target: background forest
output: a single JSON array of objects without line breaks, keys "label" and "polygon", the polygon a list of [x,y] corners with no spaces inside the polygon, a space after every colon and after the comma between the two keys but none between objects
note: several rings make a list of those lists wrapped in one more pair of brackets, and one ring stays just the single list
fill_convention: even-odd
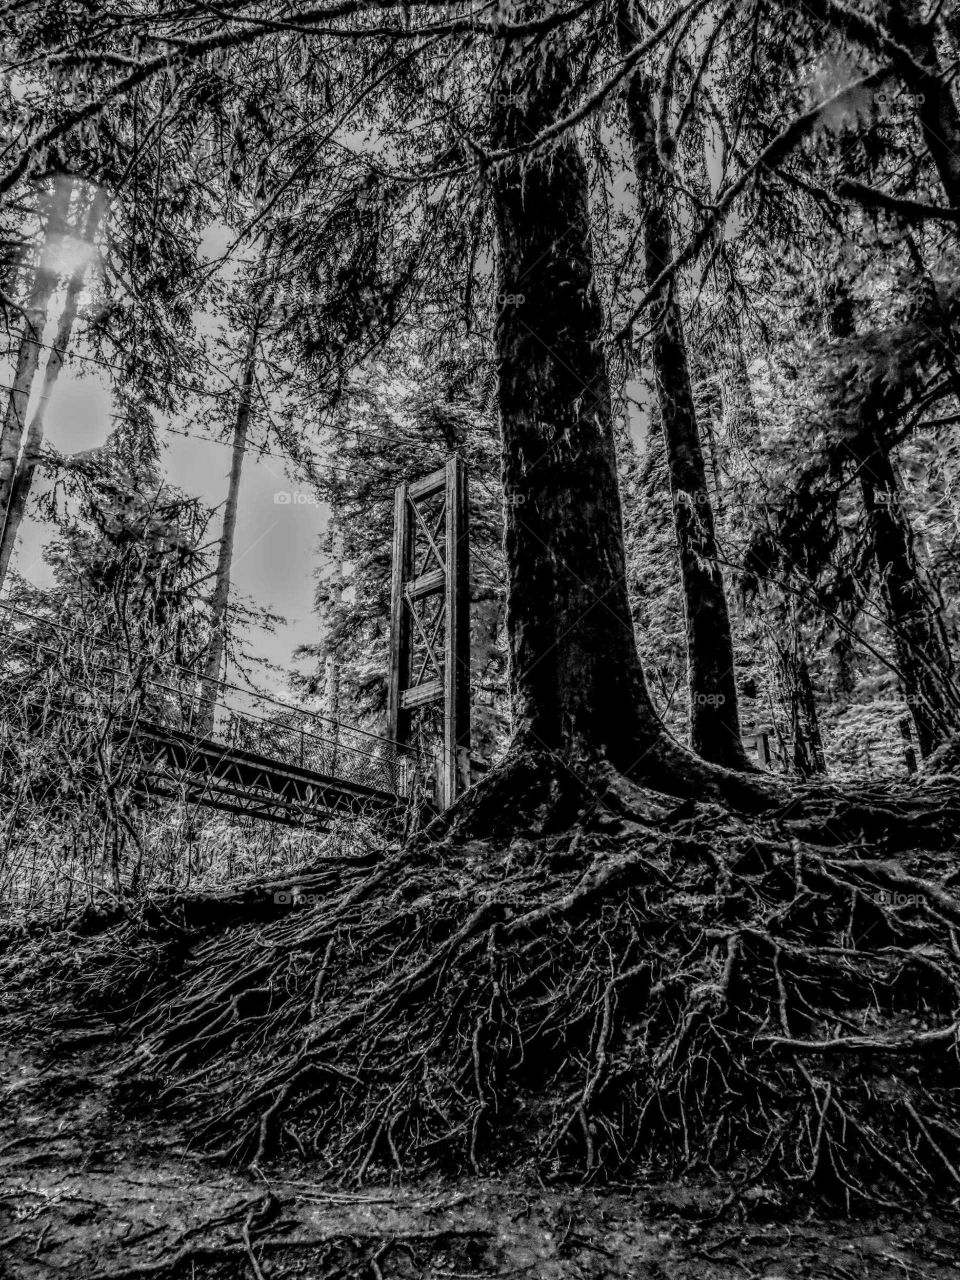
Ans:
[{"label": "background forest", "polygon": [[[838,1256],[830,1276],[947,1275],[927,1206],[954,1216],[960,1203],[960,681],[959,16],[938,0],[375,0],[86,3],[0,0],[0,293],[6,361],[0,446],[0,900],[0,985],[21,1133],[0,1131],[0,1167],[18,1170],[10,1239],[28,1276],[92,1222],[85,1275],[305,1274],[297,1250],[310,1247],[318,1276],[505,1275],[492,1251],[559,1187],[626,1178],[628,1190],[708,1191],[713,1208],[683,1239],[691,1276],[725,1276],[699,1242],[734,1205],[742,1225],[782,1213],[786,1235],[819,1211],[906,1221],[924,1263],[853,1272]],[[447,532],[463,463],[469,475],[472,763],[461,732],[444,746],[444,799],[461,764],[473,780],[440,814],[428,697],[388,659],[392,625],[412,613],[428,651],[440,632],[413,605],[451,587],[463,540],[439,570],[391,563],[397,485],[446,467]],[[384,1199],[335,1200],[339,1234],[292,1239],[280,1208],[320,1182],[395,1186],[424,1174],[468,1199],[496,1179],[503,1232],[368,1231]],[[309,583],[317,621],[294,641],[269,594],[240,590],[251,476],[280,512],[316,509],[310,537],[274,555]],[[146,1206],[176,1151],[220,1162],[186,1175],[217,1199],[243,1175],[258,1197],[183,1229],[112,1214],[116,1185],[134,1171]],[[512,1272],[613,1276],[571,1212]],[[35,1225],[70,1179],[94,1176],[99,1208]],[[300,769],[295,814],[249,806],[283,770]],[[65,1067],[63,1090],[28,1058],[87,1052],[87,1084]],[[218,443],[218,463],[176,470],[181,439]],[[110,399],[93,446],[78,406],[90,384]],[[464,676],[451,640],[430,696]],[[362,1243],[341,1225],[358,1203],[369,1214]],[[406,743],[384,738],[402,712],[418,711]],[[426,504],[421,533],[430,543],[445,519]],[[451,1247],[431,1273],[417,1257]],[[561,1254],[594,1255],[573,1274]],[[133,1266],[103,1271],[131,1246]],[[294,1165],[310,1178],[269,1181]]]},{"label": "background forest", "polygon": [[[608,4],[375,7],[353,4],[301,13],[240,4],[228,12],[18,4],[8,9],[4,41],[2,282],[7,366],[0,467],[5,898],[54,900],[244,869],[235,860],[301,857],[303,834],[260,830],[170,803],[140,804],[112,727],[164,675],[166,713],[209,726],[220,681],[281,696],[280,721],[294,704],[380,732],[384,725],[393,487],[461,453],[471,472],[474,754],[491,763],[510,737],[495,323],[526,300],[498,291],[489,189],[498,113],[511,105],[495,66],[509,43],[530,59],[563,48],[569,71],[562,107],[584,153],[592,244],[612,387],[630,605],[651,696],[668,730],[710,758],[708,720],[733,704],[748,757],[790,776],[864,779],[910,774],[948,747],[957,728],[958,449],[956,75],[960,27],[947,6],[695,2],[646,7]],[[240,473],[268,456],[286,461],[291,483],[329,511],[322,547],[303,552],[317,577],[318,640],[295,679],[258,661],[255,627],[264,604],[230,595]],[[64,368],[108,386],[114,406],[98,449],[61,452],[44,441]],[[223,439],[233,460],[215,509],[165,480],[164,441],[182,431]],[[43,521],[49,583],[39,588],[17,559],[23,521]],[[735,689],[703,667],[710,647],[732,659]],[[730,620],[705,634],[696,601],[713,597]],[[86,723],[57,713],[64,697],[88,706]],[[548,154],[560,124],[519,148]]]}]

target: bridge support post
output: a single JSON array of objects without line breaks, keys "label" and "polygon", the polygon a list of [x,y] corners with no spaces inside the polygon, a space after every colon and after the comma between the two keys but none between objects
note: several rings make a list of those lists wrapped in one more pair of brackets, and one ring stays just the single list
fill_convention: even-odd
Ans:
[{"label": "bridge support post", "polygon": [[419,480],[398,485],[395,494],[390,653],[388,695],[388,733],[401,749],[410,745],[413,710],[431,703],[442,702],[442,746],[439,802],[446,809],[470,782],[470,643],[469,532],[466,467],[459,456],[451,456],[444,467]]}]

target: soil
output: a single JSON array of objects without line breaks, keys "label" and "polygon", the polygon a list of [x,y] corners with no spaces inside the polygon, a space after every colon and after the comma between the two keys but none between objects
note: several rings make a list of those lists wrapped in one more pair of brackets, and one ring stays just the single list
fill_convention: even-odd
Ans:
[{"label": "soil", "polygon": [[192,1149],[189,1131],[151,1113],[149,1106],[123,1101],[110,1073],[119,1048],[115,1026],[56,1001],[9,996],[0,1021],[0,1276],[24,1280],[61,1276],[82,1280],[145,1276],[213,1280],[334,1279],[543,1277],[547,1280],[632,1277],[636,1280],[875,1280],[955,1277],[960,1256],[960,1222],[942,1210],[856,1220],[787,1213],[758,1185],[746,1206],[723,1211],[716,1194],[693,1185],[639,1183],[630,1187],[546,1186],[517,1177],[371,1186],[353,1190],[312,1180],[302,1166],[235,1170]]}]

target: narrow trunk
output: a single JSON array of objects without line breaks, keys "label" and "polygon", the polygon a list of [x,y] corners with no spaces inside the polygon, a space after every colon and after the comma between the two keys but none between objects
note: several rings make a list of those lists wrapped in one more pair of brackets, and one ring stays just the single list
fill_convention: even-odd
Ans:
[{"label": "narrow trunk", "polygon": [[913,746],[910,717],[905,716],[898,719],[898,728],[903,744],[904,763],[908,776],[918,773],[918,764],[915,751]]},{"label": "narrow trunk", "polygon": [[[335,650],[326,655],[325,664],[324,713],[330,722],[327,729],[330,736],[330,756],[328,771],[333,777],[337,774],[340,730],[340,693],[341,673],[339,657]],[[335,572],[330,588],[329,600],[334,610],[338,609],[342,601],[344,558],[342,530],[337,529],[334,538]]]},{"label": "narrow trunk", "polygon": [[931,602],[921,580],[910,525],[902,508],[900,491],[886,444],[877,431],[871,437],[860,471],[860,485],[885,614],[892,634],[904,694],[916,727],[920,756],[927,757],[948,735],[960,732],[960,710],[958,692],[951,679],[952,661],[938,629]]},{"label": "narrow trunk", "polygon": [[738,448],[748,450],[760,437],[760,421],[754,398],[743,342],[743,338],[739,316],[730,312],[727,318],[727,337],[723,352],[727,392],[724,417],[726,421],[728,434]]},{"label": "narrow trunk", "polygon": [[[721,570],[718,563],[714,521],[695,407],[679,304],[672,280],[660,290],[653,303],[652,359],[667,453],[679,559],[684,593],[687,640],[691,747],[704,759],[735,769],[750,769],[740,732],[732,635]],[[651,284],[674,257],[669,212],[661,190],[665,176],[657,156],[650,86],[640,74],[632,75],[626,93],[627,117],[644,223],[647,281]],[[639,41],[628,2],[622,4],[618,30],[622,52],[629,53]]]},{"label": "narrow trunk", "polygon": [[709,474],[708,491],[715,520],[723,520],[723,503],[721,463],[718,435],[724,417],[722,396],[717,371],[720,366],[718,359],[718,344],[709,338],[700,345],[700,349],[690,352],[690,375],[694,421],[698,428],[698,439],[706,441],[705,470],[709,459]]},{"label": "narrow trunk", "polygon": [[[859,466],[859,481],[871,554],[876,570],[886,622],[892,635],[902,693],[908,705],[917,733],[917,744],[921,757],[927,757],[944,739],[960,731],[960,692],[951,678],[952,660],[937,623],[935,607],[922,583],[914,547],[913,532],[902,506],[902,496],[890,455],[889,446],[880,428],[865,431],[851,446]],[[856,332],[850,291],[842,281],[825,294],[827,329],[833,338],[848,339]]]},{"label": "narrow trunk", "polygon": [[788,706],[793,746],[793,766],[798,775],[805,778],[826,773],[825,761],[814,692],[808,664],[798,645],[799,637],[794,637],[794,648],[781,650],[779,654],[779,676],[783,697]]},{"label": "narrow trunk", "polygon": [[13,379],[9,393],[0,439],[0,517],[5,525],[10,507],[15,475],[21,447],[28,403],[38,365],[49,305],[59,278],[59,261],[62,250],[62,240],[67,228],[67,220],[72,184],[68,178],[54,179],[53,191],[44,198],[45,210],[44,233],[30,291],[24,309],[24,321]]},{"label": "narrow trunk", "polygon": [[892,0],[889,6],[888,26],[891,36],[910,54],[912,61],[899,60],[898,70],[907,87],[916,97],[917,117],[928,152],[940,178],[948,203],[955,208],[960,208],[960,114],[947,76],[940,65],[935,39],[935,24],[924,20],[917,0]]},{"label": "narrow trunk", "polygon": [[210,638],[201,685],[200,703],[195,728],[200,737],[212,736],[215,724],[216,707],[224,655],[231,576],[241,475],[251,414],[257,350],[261,321],[259,314],[252,323],[242,368],[240,393],[234,429],[230,474],[214,586],[210,604]]},{"label": "narrow trunk", "polygon": [[[623,535],[601,309],[594,281],[585,166],[572,131],[553,141],[548,153],[510,155],[489,170],[498,242],[499,313],[496,327],[508,583],[507,623],[514,734],[508,759],[477,788],[497,808],[498,782],[522,756],[548,753],[582,779],[589,767],[606,761],[624,774],[674,792],[737,799],[748,805],[767,802],[761,787],[699,760],[667,735],[654,712],[638,657],[626,589]],[[498,149],[520,149],[562,114],[571,82],[561,35],[551,34],[531,57],[514,46],[505,49],[496,88],[493,142]]]},{"label": "narrow trunk", "polygon": [[826,773],[826,763],[815,695],[808,662],[803,654],[798,654],[796,661],[796,678],[800,711],[806,727],[806,735],[810,750],[810,767],[812,773],[822,775]]},{"label": "narrow trunk", "polygon": [[[85,258],[77,263],[70,277],[53,347],[45,366],[39,400],[28,427],[19,464],[15,472],[5,521],[0,538],[0,590],[2,590],[28,501],[44,438],[46,414],[69,348],[86,274],[87,262]],[[82,235],[85,244],[93,244],[107,205],[106,192],[99,190],[94,196],[87,214]]]},{"label": "narrow trunk", "polygon": [[[829,4],[826,0],[805,0],[804,8],[809,18],[843,32],[870,50],[880,62],[890,61],[904,86],[915,98],[917,119],[928,153],[940,179],[947,201],[952,207],[960,208],[960,114],[950,86],[950,69],[941,66],[936,43],[936,22],[925,20],[919,0],[886,0],[885,25],[872,17],[865,20],[850,7]],[[892,38],[907,55],[892,51],[884,34]]]}]

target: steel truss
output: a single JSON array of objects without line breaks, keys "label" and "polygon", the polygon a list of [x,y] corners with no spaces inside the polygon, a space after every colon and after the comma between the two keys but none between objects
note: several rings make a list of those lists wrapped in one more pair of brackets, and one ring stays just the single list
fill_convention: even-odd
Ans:
[{"label": "steel truss", "polygon": [[269,821],[327,831],[335,818],[355,818],[374,814],[399,804],[395,793],[336,778],[220,742],[140,719],[135,732],[142,761],[135,782],[138,791],[146,796],[181,800],[207,808]]}]

